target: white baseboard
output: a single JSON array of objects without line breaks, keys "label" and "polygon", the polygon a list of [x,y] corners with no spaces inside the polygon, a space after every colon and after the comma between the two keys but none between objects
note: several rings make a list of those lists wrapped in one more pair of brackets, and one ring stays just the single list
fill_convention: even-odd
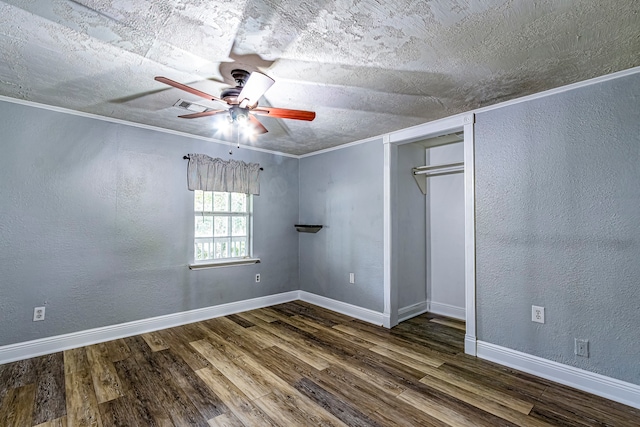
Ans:
[{"label": "white baseboard", "polygon": [[602,375],[535,356],[485,342],[477,341],[477,357],[494,362],[581,390],[618,402],[640,409],[640,385],[633,384]]},{"label": "white baseboard", "polygon": [[475,336],[467,335],[465,335],[464,346],[465,350],[465,354],[472,356],[477,356],[477,340]]},{"label": "white baseboard", "polygon": [[430,301],[428,302],[429,308],[429,312],[440,315],[457,319],[465,321],[465,308],[437,302]]},{"label": "white baseboard", "polygon": [[168,328],[195,322],[292,301],[299,299],[299,291],[291,291],[289,292],[230,303],[145,319],[45,338],[3,346],[0,347],[0,364],[2,364],[70,349]]},{"label": "white baseboard", "polygon": [[389,323],[389,316],[384,313],[379,312],[328,298],[304,291],[299,291],[301,300],[336,312],[340,313],[377,325],[384,325]]},{"label": "white baseboard", "polygon": [[417,303],[404,307],[403,307],[398,310],[398,322],[402,322],[411,318],[419,315],[429,311],[429,305],[427,301]]},{"label": "white baseboard", "polygon": [[[453,318],[455,318],[465,321],[465,312],[463,308],[461,308],[449,305],[435,303],[435,310],[433,309],[434,303],[429,301],[425,301],[404,307],[398,310],[399,322],[401,322],[424,313],[429,312]],[[465,347],[465,354],[476,356],[476,336],[465,335],[464,345]]]},{"label": "white baseboard", "polygon": [[385,314],[303,291],[292,291],[278,294],[177,313],[92,329],[8,345],[0,347],[0,364],[6,363],[108,341],[209,319],[275,305],[296,300],[300,300],[377,325],[389,324],[389,318]]},{"label": "white baseboard", "polygon": [[[304,291],[292,291],[284,293],[162,316],[30,341],[0,347],[0,364],[6,363],[65,350],[158,330],[292,301],[299,299],[321,307],[347,315],[377,325],[389,324],[389,316],[383,313],[324,297]],[[640,386],[510,349],[465,337],[465,351],[469,354],[477,353],[478,357],[535,375],[640,409]],[[416,304],[402,309],[402,314],[414,313],[427,304]],[[437,313],[455,318],[456,311],[450,310],[445,313]],[[431,307],[431,312],[437,312]]]}]

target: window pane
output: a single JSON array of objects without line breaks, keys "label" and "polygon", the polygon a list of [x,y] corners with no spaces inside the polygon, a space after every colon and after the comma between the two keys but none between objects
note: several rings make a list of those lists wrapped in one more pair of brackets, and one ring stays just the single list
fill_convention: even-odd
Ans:
[{"label": "window pane", "polygon": [[213,203],[213,192],[209,191],[205,191],[204,194],[204,211],[206,212],[210,212],[212,211]]},{"label": "window pane", "polygon": [[231,212],[247,212],[247,195],[240,193],[231,193]]},{"label": "window pane", "polygon": [[215,239],[214,242],[214,258],[218,259],[219,258],[226,258],[230,257],[229,252],[229,240],[228,238],[226,239]]},{"label": "window pane", "polygon": [[246,240],[245,238],[237,239],[239,238],[234,238],[231,243],[231,257],[242,257],[247,256],[247,247]]},{"label": "window pane", "polygon": [[202,212],[203,208],[203,199],[204,201],[203,191],[199,190],[195,190],[194,193],[194,211],[198,212]]},{"label": "window pane", "polygon": [[246,224],[246,217],[242,216],[236,216],[232,217],[232,236],[245,236],[247,235]]},{"label": "window pane", "polygon": [[223,192],[213,192],[214,204],[214,212],[229,212],[229,193]]},{"label": "window pane", "polygon": [[214,221],[214,237],[224,237],[229,236],[229,217],[225,216],[215,216]]},{"label": "window pane", "polygon": [[[250,256],[249,250],[250,216],[250,199],[248,195],[240,193],[214,192],[207,191],[194,191],[194,202],[195,223],[194,232],[194,260],[201,261],[243,257]],[[231,216],[231,211],[238,214]]]},{"label": "window pane", "polygon": [[213,217],[209,216],[205,216],[196,214],[195,219],[195,237],[211,237],[213,234]]},{"label": "window pane", "polygon": [[196,241],[194,251],[196,261],[197,260],[205,260],[213,258],[213,240],[200,241]]}]

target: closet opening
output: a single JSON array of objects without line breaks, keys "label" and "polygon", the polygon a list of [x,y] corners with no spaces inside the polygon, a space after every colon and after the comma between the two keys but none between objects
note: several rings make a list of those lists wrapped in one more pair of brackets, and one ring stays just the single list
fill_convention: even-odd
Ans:
[{"label": "closet opening", "polygon": [[475,234],[473,140],[473,115],[457,117],[445,123],[433,123],[392,134],[385,141],[385,273],[385,314],[389,313],[389,328],[424,313],[433,314],[433,321],[444,322],[464,331],[464,352],[472,355],[476,355],[475,318]]}]

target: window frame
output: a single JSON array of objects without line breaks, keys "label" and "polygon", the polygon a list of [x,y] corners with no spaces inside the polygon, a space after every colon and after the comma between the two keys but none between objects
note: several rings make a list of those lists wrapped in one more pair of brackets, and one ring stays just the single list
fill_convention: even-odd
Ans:
[{"label": "window frame", "polygon": [[[196,211],[196,191],[203,191],[203,204],[204,202],[204,194],[208,191],[200,190],[194,190],[193,194],[191,206],[193,217],[191,241],[192,261],[189,265],[190,269],[212,268],[235,265],[252,264],[260,262],[259,258],[253,257],[253,243],[254,239],[253,232],[253,196],[245,193],[247,209],[245,212],[225,211],[214,211],[213,193],[226,193],[229,209],[231,209],[232,192],[221,192],[209,191],[212,195],[212,211],[204,211],[204,203],[202,211]],[[210,259],[196,259],[196,244],[199,239],[210,239],[212,246],[212,251],[215,252],[215,231],[212,230],[212,237],[196,237],[196,220],[199,215],[212,217],[212,227],[214,227],[216,217],[228,217],[228,233],[221,238],[229,239],[229,253],[231,253],[231,245],[233,238],[238,236],[233,236],[233,224],[231,218],[241,216],[246,217],[246,255],[238,257],[208,258]]]}]

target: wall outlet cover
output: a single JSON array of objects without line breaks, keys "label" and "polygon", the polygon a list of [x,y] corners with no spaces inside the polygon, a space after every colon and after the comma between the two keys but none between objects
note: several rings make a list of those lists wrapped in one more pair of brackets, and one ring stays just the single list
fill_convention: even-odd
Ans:
[{"label": "wall outlet cover", "polygon": [[45,320],[45,307],[36,307],[34,308],[33,317],[33,321],[41,321]]},{"label": "wall outlet cover", "polygon": [[589,357],[588,344],[588,340],[575,338],[574,346],[575,345],[574,351],[577,356],[585,357]]},{"label": "wall outlet cover", "polygon": [[545,324],[545,318],[544,307],[538,306],[532,306],[532,319],[530,319],[534,322],[541,323]]}]

